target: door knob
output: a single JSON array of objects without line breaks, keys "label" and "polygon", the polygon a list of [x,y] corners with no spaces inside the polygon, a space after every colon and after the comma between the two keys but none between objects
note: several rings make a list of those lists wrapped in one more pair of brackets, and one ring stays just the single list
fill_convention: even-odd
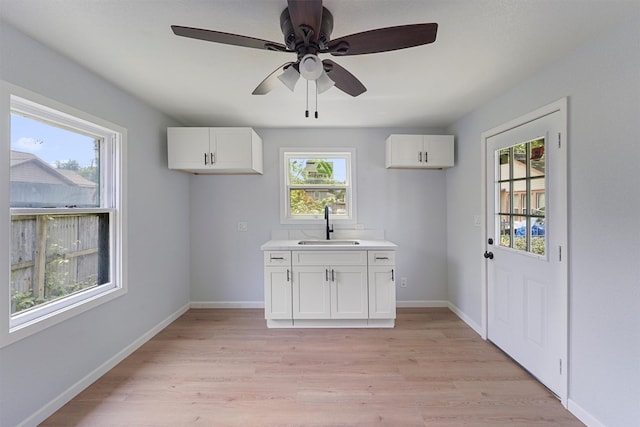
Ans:
[{"label": "door knob", "polygon": [[494,254],[491,252],[485,251],[484,256],[484,258],[488,259],[492,259],[494,258]]}]

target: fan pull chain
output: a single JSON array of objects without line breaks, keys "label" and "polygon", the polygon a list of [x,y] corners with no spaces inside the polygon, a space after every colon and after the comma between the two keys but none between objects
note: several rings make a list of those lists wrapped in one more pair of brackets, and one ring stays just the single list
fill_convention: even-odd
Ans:
[{"label": "fan pull chain", "polygon": [[305,117],[309,117],[309,98],[308,94],[309,90],[309,83],[307,79],[306,82],[306,106]]},{"label": "fan pull chain", "polygon": [[315,81],[315,118],[318,119],[318,88],[317,81]]}]

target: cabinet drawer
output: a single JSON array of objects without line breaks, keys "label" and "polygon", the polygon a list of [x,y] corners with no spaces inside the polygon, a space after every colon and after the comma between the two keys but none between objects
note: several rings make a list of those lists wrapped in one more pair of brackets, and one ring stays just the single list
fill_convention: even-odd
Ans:
[{"label": "cabinet drawer", "polygon": [[291,265],[291,251],[264,251],[264,266],[270,266]]},{"label": "cabinet drawer", "polygon": [[292,264],[295,265],[321,266],[325,266],[329,265],[333,266],[344,265],[367,265],[367,251],[293,251],[293,257]]},{"label": "cabinet drawer", "polygon": [[395,265],[395,251],[368,251],[368,262],[369,266],[373,266],[380,265],[382,266],[387,265]]}]

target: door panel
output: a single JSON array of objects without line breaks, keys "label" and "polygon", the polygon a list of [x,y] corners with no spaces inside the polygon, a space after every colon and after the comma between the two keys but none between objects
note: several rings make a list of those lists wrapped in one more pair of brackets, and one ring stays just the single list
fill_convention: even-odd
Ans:
[{"label": "door panel", "polygon": [[487,299],[487,337],[557,394],[562,394],[562,379],[566,377],[561,369],[566,347],[566,330],[562,327],[566,313],[565,297],[566,287],[566,261],[559,256],[562,246],[566,244],[566,182],[562,178],[566,173],[566,158],[563,145],[558,142],[564,125],[563,113],[555,111],[486,138],[487,237],[495,243],[486,245]]}]

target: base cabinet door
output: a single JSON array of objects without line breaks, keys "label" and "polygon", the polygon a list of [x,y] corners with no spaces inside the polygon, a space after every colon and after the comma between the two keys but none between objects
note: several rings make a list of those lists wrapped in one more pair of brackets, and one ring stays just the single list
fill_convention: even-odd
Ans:
[{"label": "base cabinet door", "polygon": [[265,319],[292,319],[292,292],[291,269],[288,267],[266,267],[264,272],[265,288]]},{"label": "base cabinet door", "polygon": [[330,272],[331,288],[331,319],[367,319],[369,308],[367,303],[368,299],[367,270],[365,266],[336,266],[331,268]]},{"label": "base cabinet door", "polygon": [[326,268],[317,266],[299,266],[294,268],[293,295],[293,319],[327,319],[331,318],[331,296],[328,278],[329,271]]},{"label": "base cabinet door", "polygon": [[391,318],[395,319],[396,315],[396,300],[395,277],[393,266],[371,266],[369,270],[369,317],[373,319],[387,319]]}]

